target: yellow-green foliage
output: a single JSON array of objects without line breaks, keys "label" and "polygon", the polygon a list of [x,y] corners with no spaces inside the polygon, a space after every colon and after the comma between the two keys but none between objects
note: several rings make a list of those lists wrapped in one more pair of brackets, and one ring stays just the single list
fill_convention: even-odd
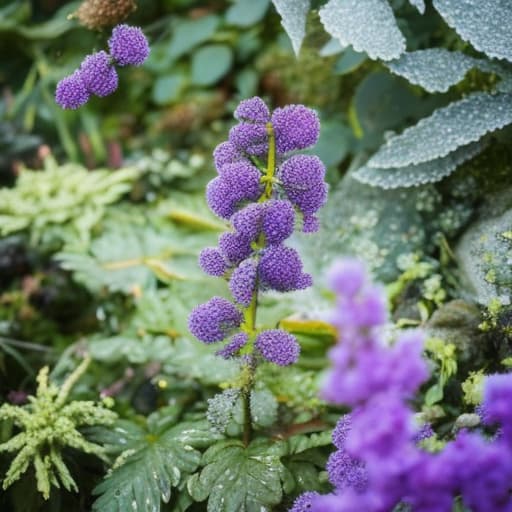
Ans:
[{"label": "yellow-green foliage", "polygon": [[68,223],[72,224],[74,233],[83,241],[87,241],[91,230],[104,214],[105,206],[114,202],[131,189],[133,183],[139,173],[136,169],[128,168],[115,171],[103,170],[89,171],[80,165],[71,163],[60,166],[50,155],[45,159],[43,171],[22,169],[15,187],[0,189],[0,235],[4,236],[19,231],[26,230],[30,232],[32,243],[39,243],[47,229]]},{"label": "yellow-green foliage", "polygon": [[79,491],[62,457],[62,451],[66,446],[105,459],[105,451],[102,446],[88,441],[77,429],[80,427],[96,425],[112,425],[118,416],[105,406],[111,404],[97,404],[92,401],[73,401],[66,403],[69,393],[77,381],[86,370],[91,359],[86,358],[64,382],[60,388],[48,380],[48,367],[41,368],[37,378],[38,385],[36,396],[29,396],[29,403],[25,406],[14,406],[6,403],[0,407],[0,421],[11,420],[22,431],[0,446],[0,452],[17,452],[6,474],[2,486],[4,490],[21,477],[32,463],[34,467],[38,490],[45,499],[49,499],[51,486],[58,487],[62,486],[68,490]]}]

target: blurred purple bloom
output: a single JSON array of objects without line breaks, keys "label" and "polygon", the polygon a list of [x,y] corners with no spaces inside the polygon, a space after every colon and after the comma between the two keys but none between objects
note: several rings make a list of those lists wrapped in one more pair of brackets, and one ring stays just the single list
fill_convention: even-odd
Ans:
[{"label": "blurred purple bloom", "polygon": [[77,109],[89,100],[90,95],[82,79],[81,72],[77,70],[72,74],[62,79],[57,85],[55,96],[56,101],[63,109]]},{"label": "blurred purple bloom", "polygon": [[138,66],[142,64],[147,58],[150,52],[149,44],[144,34],[140,28],[124,24],[114,27],[111,37],[108,42],[110,53],[113,58],[119,66],[133,65]]}]

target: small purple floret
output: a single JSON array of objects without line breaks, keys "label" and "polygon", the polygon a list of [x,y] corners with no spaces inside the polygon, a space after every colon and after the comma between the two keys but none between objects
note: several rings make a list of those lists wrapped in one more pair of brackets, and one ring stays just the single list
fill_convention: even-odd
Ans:
[{"label": "small purple floret", "polygon": [[139,27],[134,27],[124,24],[114,27],[111,37],[108,42],[110,53],[119,66],[131,65],[138,66],[142,64],[147,58],[150,52],[149,44],[147,39]]},{"label": "small purple floret", "polygon": [[300,352],[300,346],[293,335],[281,329],[263,330],[256,338],[255,346],[266,360],[280,366],[287,366],[295,363],[298,359]]},{"label": "small purple floret", "polygon": [[261,287],[283,292],[307,288],[311,283],[311,276],[302,272],[302,263],[297,251],[292,248],[281,245],[275,246],[270,246],[263,250],[258,268]]},{"label": "small purple floret", "polygon": [[234,270],[229,283],[229,288],[232,295],[236,302],[246,307],[248,307],[251,303],[256,286],[257,274],[257,263],[253,260],[249,259],[244,261]]},{"label": "small purple floret", "polygon": [[242,151],[250,155],[262,156],[268,152],[268,136],[266,126],[261,124],[239,123],[231,128],[229,135],[229,142],[233,144],[239,151]]},{"label": "small purple floret", "polygon": [[276,245],[281,243],[292,235],[294,230],[295,212],[291,203],[286,200],[269,200],[265,206],[265,212],[263,218],[262,229],[265,236],[265,241],[271,245]]},{"label": "small purple floret", "polygon": [[214,297],[207,302],[196,307],[189,316],[188,325],[191,333],[200,340],[206,343],[213,343],[225,339],[232,330],[240,326],[243,319],[242,315],[235,306],[229,301],[221,297]]},{"label": "small purple floret", "polygon": [[58,82],[55,95],[56,102],[64,109],[77,109],[88,101],[90,95],[82,79],[80,71],[76,70],[73,74],[66,77]]},{"label": "small purple floret", "polygon": [[292,151],[304,149],[314,145],[318,140],[320,129],[320,122],[316,112],[302,105],[289,105],[283,108],[277,108],[272,115],[271,120],[275,134],[276,144],[276,149],[279,154],[283,154]]},{"label": "small purple floret", "polygon": [[314,499],[320,496],[318,492],[312,491],[308,491],[297,497],[294,502],[293,507],[288,512],[313,512],[312,504]]},{"label": "small purple floret", "polygon": [[234,113],[235,120],[259,123],[267,123],[270,119],[270,112],[264,101],[258,97],[254,97],[249,99],[241,101]]},{"label": "small purple floret", "polygon": [[243,159],[243,156],[237,148],[233,144],[227,141],[221,143],[215,148],[213,153],[214,161],[216,169],[221,169],[224,165],[233,163]]},{"label": "small purple floret", "polygon": [[113,65],[112,65],[110,56],[104,51],[101,51],[87,56],[81,64],[80,71],[82,79],[88,91],[93,94],[102,97],[112,94],[117,89],[118,83],[118,75]]},{"label": "small purple floret", "polygon": [[225,359],[230,359],[238,355],[239,351],[245,346],[248,340],[248,336],[245,332],[241,332],[232,336],[228,341],[224,347],[216,352],[215,354]]},{"label": "small purple floret", "polygon": [[220,251],[216,248],[209,247],[202,250],[199,256],[199,265],[203,271],[207,274],[211,276],[218,277],[222,277],[227,270],[227,264],[223,256]]},{"label": "small purple floret", "polygon": [[237,233],[225,232],[219,238],[219,248],[223,256],[233,265],[237,265],[242,261],[250,256],[252,251],[250,240]]}]

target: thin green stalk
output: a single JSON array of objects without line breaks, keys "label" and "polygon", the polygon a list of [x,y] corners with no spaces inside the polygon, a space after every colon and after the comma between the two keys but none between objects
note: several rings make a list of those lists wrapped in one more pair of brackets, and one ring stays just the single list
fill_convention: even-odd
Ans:
[{"label": "thin green stalk", "polygon": [[[243,441],[245,446],[248,446],[251,440],[252,432],[252,423],[250,403],[251,392],[254,384],[254,377],[255,369],[252,358],[252,354],[249,354],[251,359],[246,366],[246,374],[242,390],[243,412]],[[269,148],[265,173],[261,180],[265,185],[264,190],[258,202],[263,202],[271,199],[274,179],[276,160],[276,151],[274,130],[270,122],[266,125],[269,142]],[[244,329],[250,337],[256,336],[256,319],[258,300],[258,288],[257,281],[250,305],[244,311]],[[256,244],[258,248],[264,247],[265,241],[263,233]]]}]

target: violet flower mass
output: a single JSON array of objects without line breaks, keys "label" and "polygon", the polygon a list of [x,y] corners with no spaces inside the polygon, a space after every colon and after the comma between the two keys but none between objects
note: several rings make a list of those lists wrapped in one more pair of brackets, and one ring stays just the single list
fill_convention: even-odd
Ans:
[{"label": "violet flower mass", "polygon": [[147,59],[150,51],[149,44],[141,29],[137,27],[131,27],[127,25],[119,25],[114,28],[108,43],[110,52],[100,51],[85,57],[80,66],[79,70],[75,70],[72,74],[59,81],[56,89],[55,100],[63,109],[77,109],[88,101],[91,95],[102,97],[112,94],[118,88],[118,76],[115,66],[140,65]]},{"label": "violet flower mass", "polygon": [[273,115],[260,97],[254,97],[240,102],[233,115],[239,122],[229,131],[229,140],[218,144],[213,154],[217,175],[207,185],[206,200],[213,213],[230,223],[230,230],[219,237],[218,246],[204,249],[199,256],[199,266],[209,275],[226,279],[235,304],[243,318],[239,326],[243,336],[233,336],[232,330],[219,327],[219,318],[212,315],[210,302],[197,307],[190,315],[189,326],[192,333],[206,344],[225,340],[225,346],[216,353],[222,357],[230,358],[240,354],[242,364],[266,361],[282,367],[296,362],[300,352],[300,347],[295,337],[282,329],[258,329],[255,320],[259,294],[271,291],[282,293],[307,288],[312,284],[312,277],[305,272],[298,251],[284,244],[292,235],[296,226],[302,227],[304,232],[315,232],[319,226],[315,214],[325,202],[328,188],[324,181],[325,167],[317,157],[296,155],[288,157],[287,153],[312,146],[318,139],[320,127],[317,114],[303,105],[293,105],[275,110]]},{"label": "violet flower mass", "polygon": [[[323,396],[334,402],[352,407],[352,412],[342,417],[333,432],[333,442],[337,449],[328,459],[327,472],[336,492],[324,496],[305,494],[297,499],[296,503],[308,503],[310,512],[390,512],[400,507],[413,512],[452,512],[456,497],[465,510],[473,512],[512,512],[511,484],[512,480],[512,374],[494,375],[487,378],[482,407],[486,412],[486,420],[501,428],[501,434],[489,439],[476,432],[462,431],[438,453],[428,453],[418,442],[434,434],[430,424],[417,428],[410,400],[429,375],[421,354],[421,332],[405,331],[391,347],[383,341],[382,332],[387,317],[382,291],[371,284],[361,264],[351,260],[337,264],[330,274],[330,281],[337,296],[337,307],[332,319],[341,334],[341,342],[330,353],[332,367],[323,389]],[[292,508],[291,512],[300,511],[302,508]]]}]

